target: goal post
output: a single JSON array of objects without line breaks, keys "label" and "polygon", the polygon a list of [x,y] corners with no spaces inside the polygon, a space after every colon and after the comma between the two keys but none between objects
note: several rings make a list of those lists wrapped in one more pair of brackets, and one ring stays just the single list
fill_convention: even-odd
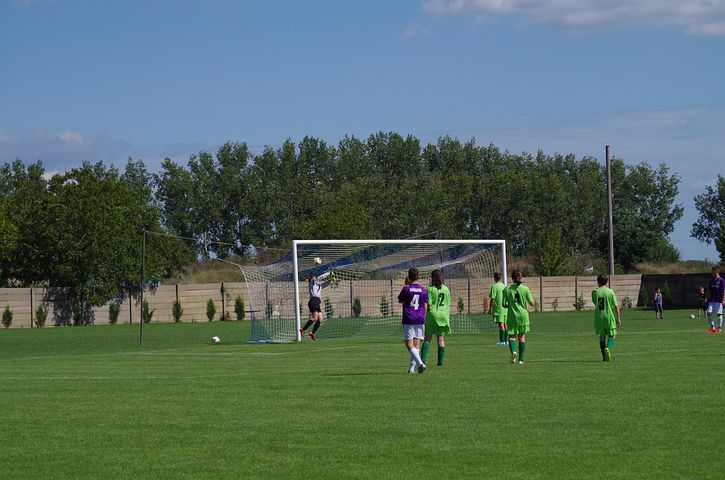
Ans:
[{"label": "goal post", "polygon": [[292,342],[301,340],[300,330],[308,314],[308,279],[313,276],[322,280],[321,305],[324,321],[317,334],[318,338],[335,338],[357,336],[400,335],[401,312],[397,297],[409,269],[414,267],[420,271],[420,284],[428,286],[432,270],[442,270],[444,282],[450,289],[452,300],[451,312],[452,334],[472,333],[495,330],[491,318],[485,314],[490,286],[493,282],[493,272],[500,272],[506,279],[506,249],[504,240],[295,240],[288,255],[268,265],[242,268],[247,283],[252,323],[250,342]]}]

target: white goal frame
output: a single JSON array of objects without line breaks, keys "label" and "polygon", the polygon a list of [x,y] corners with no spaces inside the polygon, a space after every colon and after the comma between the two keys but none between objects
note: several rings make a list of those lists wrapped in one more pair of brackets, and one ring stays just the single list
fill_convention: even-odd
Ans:
[{"label": "white goal frame", "polygon": [[505,240],[477,240],[473,239],[459,240],[450,239],[438,240],[417,240],[413,239],[381,240],[331,240],[293,240],[293,252],[294,286],[296,337],[298,342],[302,340],[300,332],[301,324],[301,309],[299,279],[298,252],[298,246],[305,245],[357,244],[375,245],[412,244],[426,245],[463,244],[500,245],[502,254],[502,281],[506,284],[507,274],[506,267],[507,263],[506,256],[506,244]]}]

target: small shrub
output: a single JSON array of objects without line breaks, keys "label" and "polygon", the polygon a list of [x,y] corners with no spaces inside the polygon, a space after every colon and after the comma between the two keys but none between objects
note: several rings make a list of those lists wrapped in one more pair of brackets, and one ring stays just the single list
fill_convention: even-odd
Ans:
[{"label": "small shrub", "polygon": [[152,320],[153,315],[155,311],[156,310],[150,310],[149,305],[147,300],[143,300],[142,311],[142,319],[144,323],[150,323]]},{"label": "small shrub", "polygon": [[6,308],[3,313],[2,318],[2,323],[5,328],[9,328],[11,326],[13,319],[13,313],[9,306],[7,304]]},{"label": "small shrub", "polygon": [[237,320],[244,320],[246,312],[245,311],[245,303],[242,297],[241,296],[237,296],[235,300],[235,304],[234,309],[236,316]]},{"label": "small shrub", "polygon": [[459,315],[463,314],[465,309],[465,304],[461,296],[460,298],[460,295],[457,304],[457,311]]},{"label": "small shrub", "polygon": [[551,302],[551,307],[554,312],[558,311],[559,303],[558,297]]},{"label": "small shrub", "polygon": [[47,307],[41,303],[35,311],[35,323],[36,327],[41,328],[45,325],[47,319],[48,313]]},{"label": "small shrub", "polygon": [[108,317],[109,315],[109,323],[113,325],[117,324],[120,312],[120,304],[116,302],[114,302],[109,305]]},{"label": "small shrub", "polygon": [[184,311],[180,301],[176,300],[174,300],[172,304],[172,316],[175,322],[177,323],[181,322],[181,319]]},{"label": "small shrub", "polygon": [[211,322],[214,318],[216,314],[216,307],[214,302],[213,299],[209,298],[207,302],[206,311],[206,315],[209,321]]},{"label": "small shrub", "polygon": [[358,319],[361,315],[362,309],[361,299],[359,297],[355,297],[353,301],[352,309],[354,317]]},{"label": "small shrub", "polygon": [[581,311],[585,308],[586,302],[583,293],[580,293],[576,298],[574,303],[573,305],[576,311]]},{"label": "small shrub", "polygon": [[632,302],[628,295],[627,297],[626,295],[622,300],[621,305],[624,308],[632,308]]},{"label": "small shrub", "polygon": [[668,306],[670,305],[671,298],[671,294],[670,289],[668,282],[664,282],[666,283],[662,289],[662,295],[663,305]]},{"label": "small shrub", "polygon": [[639,293],[641,306],[646,307],[648,306],[649,294],[644,282],[641,285],[640,291]]},{"label": "small shrub", "polygon": [[325,318],[333,318],[335,310],[334,306],[329,298],[325,298],[324,300],[324,304]]},{"label": "small shrub", "polygon": [[387,316],[391,315],[390,301],[386,295],[382,295],[380,300],[380,304],[379,309],[383,317],[387,317]]}]

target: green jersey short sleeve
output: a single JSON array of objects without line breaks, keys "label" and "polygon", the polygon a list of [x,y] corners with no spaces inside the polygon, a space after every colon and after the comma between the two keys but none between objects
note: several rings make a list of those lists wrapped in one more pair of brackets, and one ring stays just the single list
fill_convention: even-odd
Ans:
[{"label": "green jersey short sleeve", "polygon": [[594,319],[595,331],[598,335],[616,335],[616,317],[615,313],[617,305],[617,298],[613,291],[607,287],[600,287],[592,290],[592,301],[594,305],[595,311]]},{"label": "green jersey short sleeve", "polygon": [[441,326],[446,326],[450,325],[450,317],[451,295],[447,285],[441,285],[440,289],[432,285],[431,285],[427,288],[429,300],[429,309],[426,315],[426,323],[434,323]]},{"label": "green jersey short sleeve", "polygon": [[501,282],[496,282],[491,286],[489,298],[491,299],[492,303],[492,314],[501,318],[506,318],[508,310],[503,307],[504,299],[504,295],[505,285]]},{"label": "green jersey short sleeve", "polygon": [[513,284],[505,288],[504,295],[504,301],[508,306],[508,319],[510,323],[513,319],[517,325],[528,325],[529,319],[529,315],[526,302],[533,303],[533,297],[528,287],[523,284]]}]

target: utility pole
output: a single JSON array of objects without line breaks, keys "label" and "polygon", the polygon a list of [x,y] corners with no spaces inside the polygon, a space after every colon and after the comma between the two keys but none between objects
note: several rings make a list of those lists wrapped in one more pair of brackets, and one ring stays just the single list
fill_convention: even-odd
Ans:
[{"label": "utility pole", "polygon": [[611,165],[609,145],[605,145],[606,168],[607,188],[608,210],[608,243],[609,263],[609,267],[610,285],[611,283],[611,278],[614,274],[615,270],[614,258],[613,221],[613,211],[612,188]]}]

